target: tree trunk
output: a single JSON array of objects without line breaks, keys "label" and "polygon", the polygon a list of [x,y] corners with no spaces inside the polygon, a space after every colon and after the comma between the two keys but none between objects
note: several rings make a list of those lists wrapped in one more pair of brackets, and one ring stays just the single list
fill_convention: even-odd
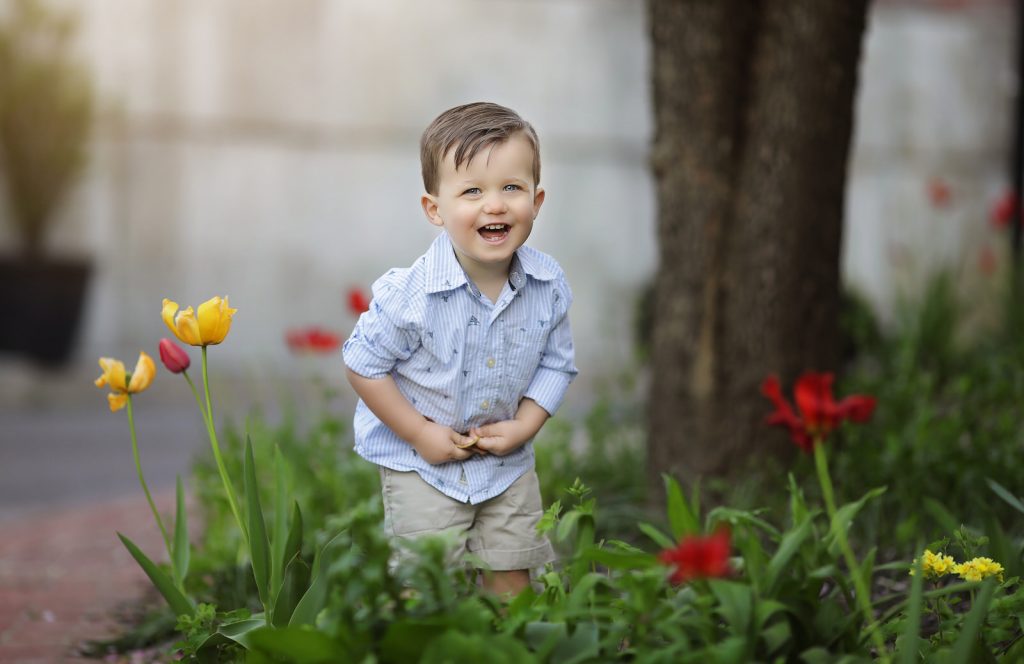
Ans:
[{"label": "tree trunk", "polygon": [[779,374],[787,386],[800,371],[835,369],[839,354],[840,243],[846,166],[867,0],[647,0],[653,48],[655,134],[652,161],[657,184],[660,267],[655,281],[648,456],[652,482],[664,471],[690,482],[700,475],[727,476],[754,455],[789,453],[785,436],[760,425],[770,407],[758,389],[767,374]]}]

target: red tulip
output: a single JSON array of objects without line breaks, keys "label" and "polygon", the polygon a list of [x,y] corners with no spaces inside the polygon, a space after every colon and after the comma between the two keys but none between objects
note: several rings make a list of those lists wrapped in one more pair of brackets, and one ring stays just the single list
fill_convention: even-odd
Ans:
[{"label": "red tulip", "polygon": [[361,289],[357,288],[351,288],[348,293],[348,305],[351,312],[356,316],[358,316],[369,310],[370,306],[369,300]]},{"label": "red tulip", "polygon": [[190,358],[183,348],[168,338],[162,338],[159,343],[159,354],[162,362],[167,369],[173,373],[181,373],[189,368],[190,364]]},{"label": "red tulip", "polygon": [[1016,192],[1011,190],[1003,194],[993,205],[990,212],[991,223],[997,228],[1005,228],[1010,226],[1018,216],[1019,212],[1019,200]]},{"label": "red tulip", "polygon": [[812,452],[814,443],[822,441],[844,420],[863,422],[870,418],[876,405],[876,398],[865,395],[852,395],[836,403],[832,393],[833,374],[807,372],[798,379],[794,389],[795,401],[800,412],[799,416],[782,394],[778,377],[770,376],[762,383],[761,392],[772,401],[777,409],[764,420],[767,424],[786,428],[794,442],[807,453]]},{"label": "red tulip", "polygon": [[730,534],[727,528],[721,528],[715,534],[703,537],[697,536],[685,536],[676,547],[662,551],[659,555],[659,560],[666,565],[674,566],[670,579],[673,584],[680,584],[696,578],[713,578],[729,576],[730,570],[729,562],[730,544]]},{"label": "red tulip", "polygon": [[286,340],[289,347],[293,352],[328,353],[337,349],[342,342],[338,335],[318,327],[313,326],[306,328],[287,331]]}]

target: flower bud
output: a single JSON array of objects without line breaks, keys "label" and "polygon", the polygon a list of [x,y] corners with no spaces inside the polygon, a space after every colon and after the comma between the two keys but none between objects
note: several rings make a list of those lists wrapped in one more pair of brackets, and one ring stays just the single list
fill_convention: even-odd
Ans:
[{"label": "flower bud", "polygon": [[159,352],[161,360],[167,369],[173,373],[180,373],[188,369],[190,365],[190,359],[187,353],[183,349],[168,338],[162,338],[159,344]]}]

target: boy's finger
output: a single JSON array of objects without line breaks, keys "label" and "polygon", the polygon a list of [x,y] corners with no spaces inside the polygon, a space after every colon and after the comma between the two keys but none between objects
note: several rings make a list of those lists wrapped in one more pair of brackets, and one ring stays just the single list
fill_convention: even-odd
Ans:
[{"label": "boy's finger", "polygon": [[460,442],[456,442],[455,446],[461,449],[465,449],[470,448],[476,445],[480,440],[480,436],[462,436]]}]

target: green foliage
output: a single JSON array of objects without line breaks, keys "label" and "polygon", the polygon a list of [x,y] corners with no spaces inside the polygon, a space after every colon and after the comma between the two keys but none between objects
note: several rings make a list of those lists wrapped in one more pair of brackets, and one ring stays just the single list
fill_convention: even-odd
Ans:
[{"label": "green foliage", "polygon": [[77,27],[70,16],[47,9],[40,0],[15,0],[6,8],[0,28],[0,173],[4,177],[14,219],[28,256],[41,254],[46,224],[51,220],[53,211],[86,164],[86,151],[94,110],[93,94],[84,68],[75,63],[71,51],[71,40]]},{"label": "green foliage", "polygon": [[[1013,416],[1024,385],[1017,346],[996,343],[966,351],[935,327],[950,324],[949,287],[940,285],[912,331],[895,340],[877,336],[863,319],[856,368],[843,391],[875,394],[880,405],[871,424],[843,428],[817,455],[794,462],[784,483],[779,473],[752,474],[746,501],[702,507],[700,486],[686,493],[668,476],[663,509],[648,511],[638,409],[613,398],[598,403],[578,432],[565,422],[551,421],[535,445],[546,510],[539,525],[561,552],[560,562],[539,572],[532,585],[516,597],[497,598],[480,589],[472,561],[452,560],[453,540],[438,535],[397,545],[384,534],[376,468],[355,456],[339,422],[328,410],[302,428],[290,413],[276,426],[251,416],[243,431],[229,426],[222,437],[226,471],[236,485],[244,486],[248,540],[238,529],[213,462],[197,464],[195,485],[207,530],[191,562],[186,594],[210,604],[181,612],[179,649],[197,661],[316,662],[500,661],[519,662],[715,662],[1020,661],[1024,651],[1021,513],[1024,507],[1013,468],[1020,441]],[[927,544],[934,551],[993,557],[1005,567],[1005,577],[966,582],[908,572]],[[670,566],[692,558],[694,542],[725,527],[731,535],[730,574],[717,579],[693,572],[681,586],[670,583]]]}]

